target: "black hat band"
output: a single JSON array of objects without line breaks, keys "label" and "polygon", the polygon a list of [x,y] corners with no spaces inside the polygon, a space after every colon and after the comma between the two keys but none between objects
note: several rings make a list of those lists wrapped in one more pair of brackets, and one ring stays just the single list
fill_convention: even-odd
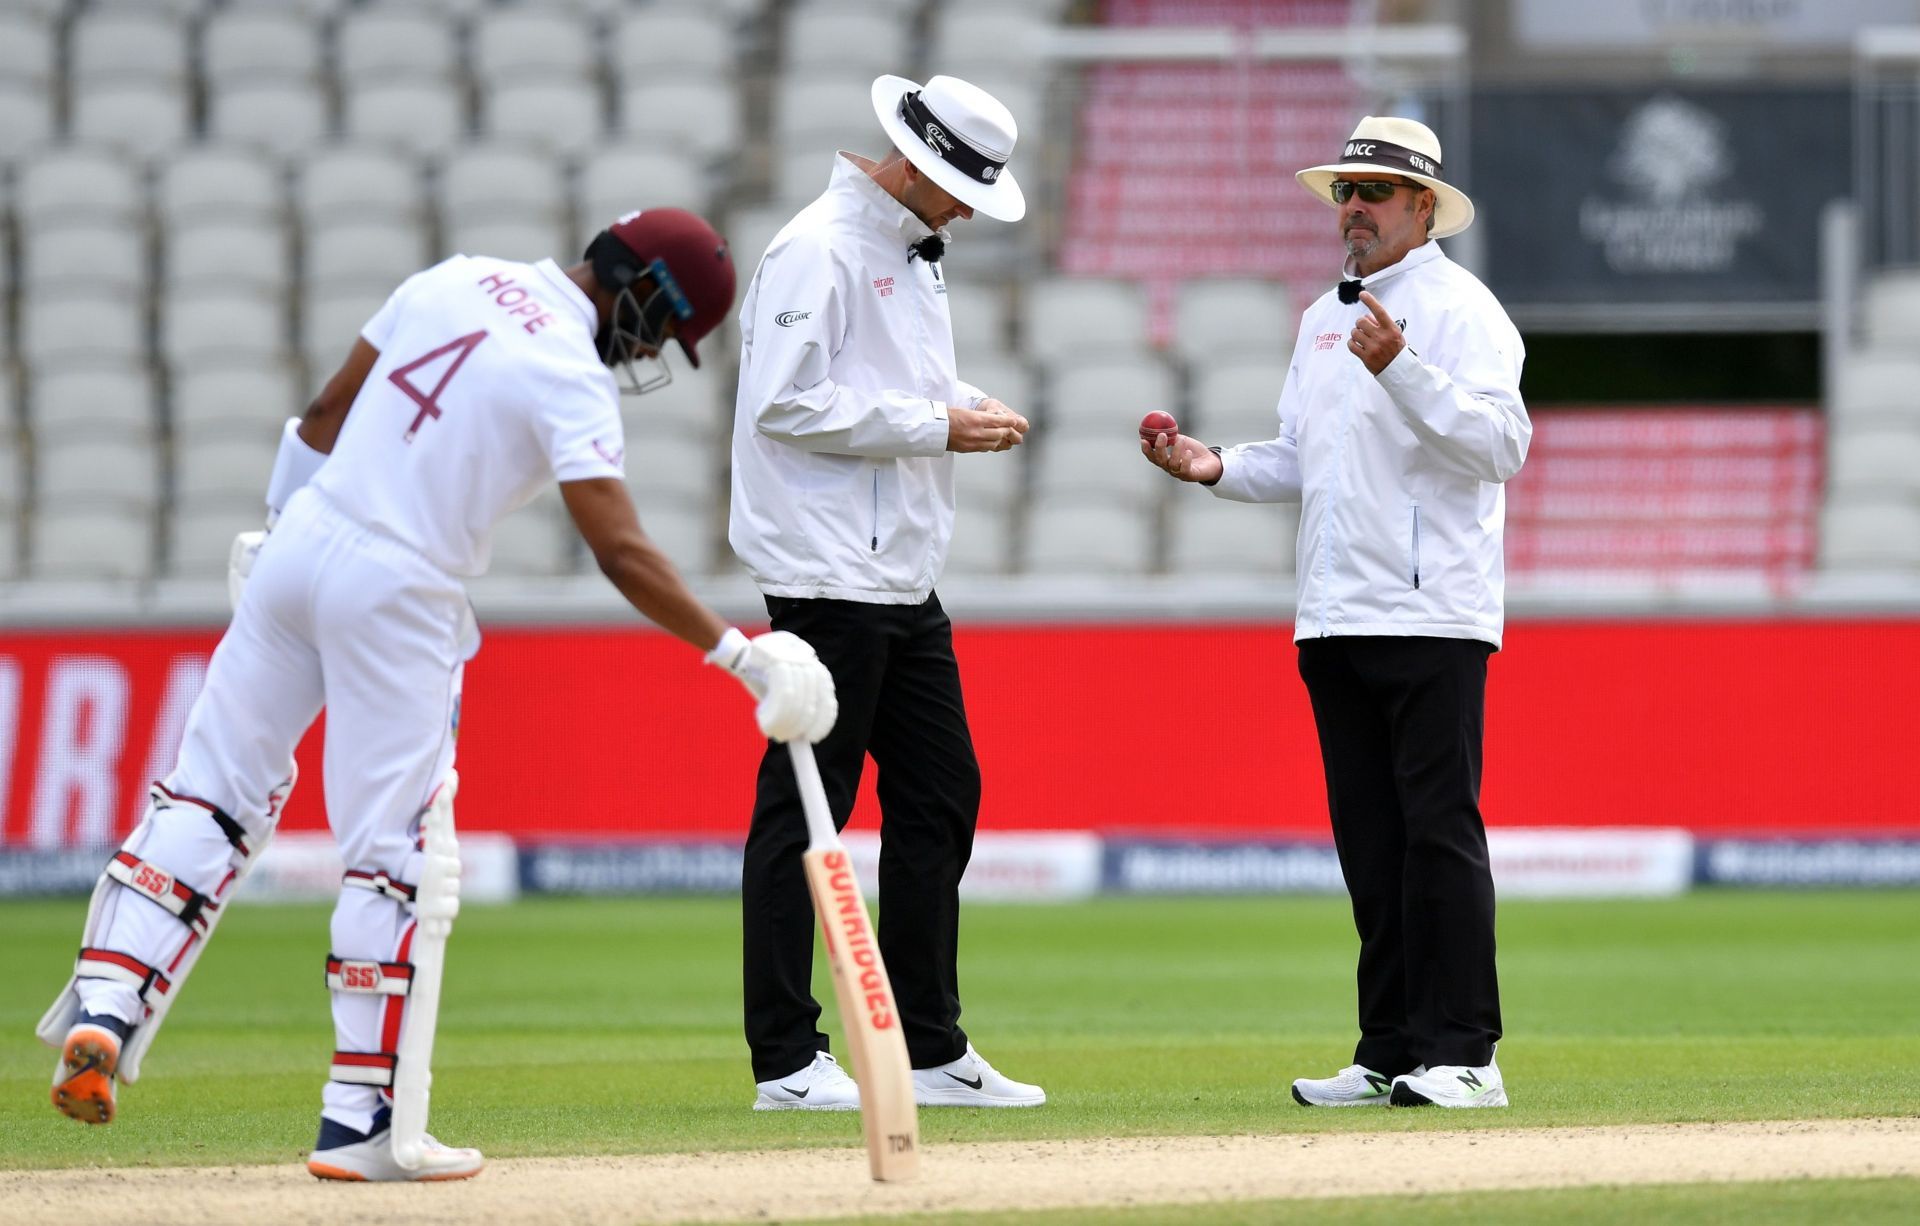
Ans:
[{"label": "black hat band", "polygon": [[1402,171],[1444,181],[1441,162],[1437,159],[1415,150],[1390,142],[1356,137],[1345,144],[1340,161],[1363,161],[1381,168]]},{"label": "black hat band", "polygon": [[909,91],[902,99],[899,110],[900,117],[914,133],[943,161],[974,180],[990,186],[996,182],[1006,163],[986,156],[940,121],[920,100],[920,91]]}]

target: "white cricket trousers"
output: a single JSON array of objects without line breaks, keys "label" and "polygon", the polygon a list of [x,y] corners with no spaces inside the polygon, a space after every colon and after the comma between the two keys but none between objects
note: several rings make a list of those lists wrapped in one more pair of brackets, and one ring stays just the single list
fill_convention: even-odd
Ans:
[{"label": "white cricket trousers", "polygon": [[[403,543],[357,524],[310,487],[294,495],[261,550],[229,628],[211,659],[205,684],[189,715],[176,768],[164,783],[172,792],[213,802],[259,841],[271,833],[270,793],[292,774],[294,749],[323,706],[328,713],[322,775],[329,823],[347,868],[415,885],[420,868],[418,817],[436,785],[452,766],[464,661],[478,648],[478,637],[462,584]],[[404,962],[413,924],[405,904],[383,892],[343,886],[331,921],[332,956],[344,960]],[[205,893],[218,886],[231,850],[218,829],[196,813],[156,812],[136,853]],[[117,890],[102,946],[165,966],[183,943],[185,932],[177,918],[129,891]],[[405,997],[333,993],[338,1053],[395,1053]],[[324,1115],[364,1132],[384,1099],[373,1085],[330,1080],[324,1091]],[[105,979],[80,981],[87,1010],[139,1018],[134,990]],[[324,978],[317,950],[313,975]]]}]

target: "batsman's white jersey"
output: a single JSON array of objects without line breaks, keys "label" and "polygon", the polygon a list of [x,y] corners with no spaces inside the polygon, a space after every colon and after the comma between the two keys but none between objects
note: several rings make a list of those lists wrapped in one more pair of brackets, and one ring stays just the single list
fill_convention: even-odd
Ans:
[{"label": "batsman's white jersey", "polygon": [[[365,1132],[392,1077],[405,998],[400,982],[413,924],[405,903],[419,874],[418,819],[434,788],[452,766],[463,668],[479,642],[461,579],[485,571],[494,522],[552,481],[622,476],[623,441],[616,385],[594,350],[597,314],[591,300],[549,260],[536,265],[458,256],[405,281],[362,331],[380,355],[353,404],[329,459],[289,502],[265,541],[190,716],[167,792],[218,807],[260,845],[273,833],[275,790],[293,773],[293,750],[323,706],[328,714],[323,770],[327,815],[350,874],[333,915],[330,968],[337,1050],[325,1098],[325,1115]],[[232,850],[218,827],[194,808],[157,806],[127,846],[134,855],[211,898],[224,888]],[[128,890],[107,894],[86,943],[162,971],[178,963],[193,938],[176,916]],[[146,999],[123,979],[83,977],[74,984],[84,1008],[141,1022]]]}]

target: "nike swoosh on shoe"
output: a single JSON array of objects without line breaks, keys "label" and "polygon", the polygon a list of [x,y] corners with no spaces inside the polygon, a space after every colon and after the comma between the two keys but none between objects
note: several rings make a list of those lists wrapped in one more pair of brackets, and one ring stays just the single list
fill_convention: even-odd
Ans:
[{"label": "nike swoosh on shoe", "polygon": [[977,1091],[981,1089],[983,1085],[984,1078],[980,1077],[970,1080],[948,1072],[946,1075],[963,1085],[969,1088]]}]

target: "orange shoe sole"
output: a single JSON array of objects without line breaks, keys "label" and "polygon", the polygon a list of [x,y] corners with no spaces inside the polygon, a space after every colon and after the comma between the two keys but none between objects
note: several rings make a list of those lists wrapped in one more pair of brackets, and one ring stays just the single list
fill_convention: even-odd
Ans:
[{"label": "orange shoe sole", "polygon": [[107,1031],[87,1027],[69,1037],[62,1052],[67,1076],[51,1089],[52,1106],[69,1117],[86,1124],[109,1124],[115,1115],[114,1080],[120,1048],[118,1041]]},{"label": "orange shoe sole", "polygon": [[[368,1181],[361,1173],[324,1163],[309,1161],[307,1168],[310,1174],[319,1179],[328,1180],[362,1182]],[[410,1182],[434,1182],[463,1180],[476,1176],[483,1167],[472,1171],[427,1175],[408,1180]]]}]

